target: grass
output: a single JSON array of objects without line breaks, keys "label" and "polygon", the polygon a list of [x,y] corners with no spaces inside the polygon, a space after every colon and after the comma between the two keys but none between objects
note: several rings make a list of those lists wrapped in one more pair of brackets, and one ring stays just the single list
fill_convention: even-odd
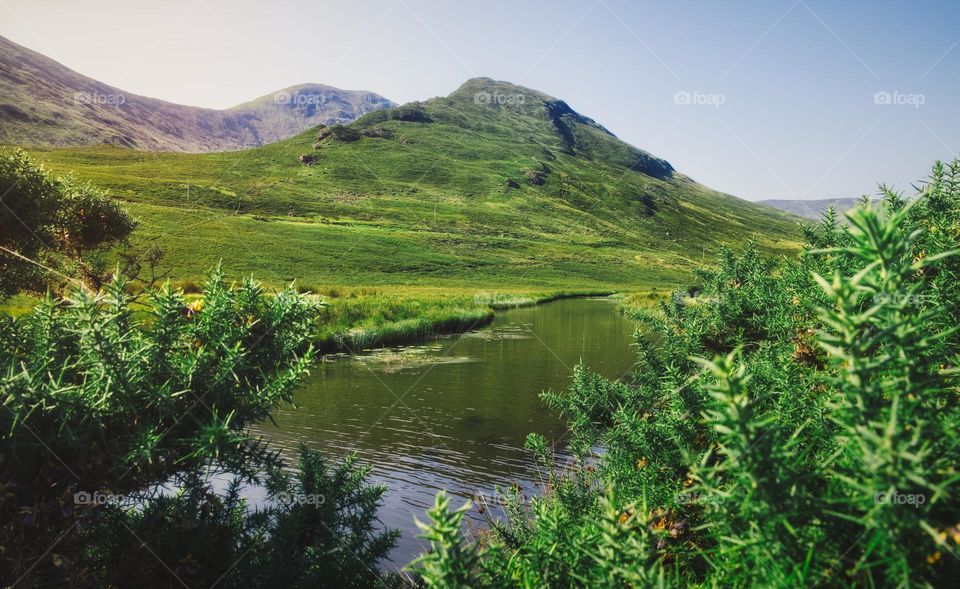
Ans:
[{"label": "grass", "polygon": [[324,300],[329,304],[320,313],[321,327],[315,338],[315,344],[320,352],[351,351],[401,344],[424,339],[434,335],[468,331],[488,324],[493,318],[493,311],[488,307],[478,303],[467,294],[431,293],[393,290],[386,292],[375,292]]},{"label": "grass", "polygon": [[15,317],[23,315],[31,311],[39,300],[37,297],[26,294],[19,294],[6,299],[0,299],[0,311],[11,315]]},{"label": "grass", "polygon": [[[557,292],[523,291],[489,293],[463,288],[444,289],[417,287],[321,287],[303,284],[294,284],[298,291],[317,295],[325,303],[318,315],[318,328],[312,339],[318,353],[351,352],[416,342],[438,335],[464,332],[483,327],[490,323],[498,310],[542,304],[563,298],[610,295],[611,291],[563,291]],[[19,316],[31,310],[40,298],[22,294],[0,302],[0,311]],[[186,280],[172,283],[173,287],[184,291],[188,302],[196,300],[203,283]]]},{"label": "grass", "polygon": [[632,311],[656,309],[660,301],[671,295],[665,291],[659,292],[655,289],[647,291],[640,291],[618,294],[617,299],[619,300],[617,308],[621,313],[630,314]]},{"label": "grass", "polygon": [[612,295],[612,291],[502,292],[478,292],[423,289],[353,289],[329,289],[340,295],[335,298],[324,298],[328,305],[321,312],[320,320],[322,326],[314,341],[321,352],[352,351],[412,342],[440,334],[459,333],[485,326],[493,320],[495,311],[541,304],[565,298]]},{"label": "grass", "polygon": [[[531,90],[485,80],[473,80],[449,97],[369,114],[350,125],[354,130],[389,134],[346,142],[331,136],[316,143],[316,129],[271,145],[240,152],[197,154],[142,152],[107,146],[63,149],[29,148],[33,156],[58,173],[73,172],[111,190],[141,222],[133,238],[135,248],[160,243],[177,279],[195,280],[220,259],[233,275],[251,274],[275,284],[293,279],[320,285],[464,287],[510,289],[603,290],[674,285],[689,278],[689,269],[724,243],[738,243],[753,235],[766,252],[794,253],[800,238],[795,218],[709,189],[678,173],[668,177],[656,171],[665,164],[568,113],[559,119],[571,132],[561,136],[546,106],[557,101]],[[526,93],[523,107],[511,108],[474,104],[476,91]],[[431,122],[398,120],[404,109],[421,111]],[[312,154],[318,161],[309,167],[298,162],[299,154]],[[540,172],[544,184],[533,184],[529,175]]]},{"label": "grass", "polygon": [[497,310],[533,306],[567,298],[572,298],[598,296],[608,296],[613,295],[615,291],[605,290],[565,290],[546,293],[529,293],[525,294],[509,293],[480,293],[477,298],[484,302],[491,308]]},{"label": "grass", "polygon": [[[476,78],[447,97],[367,114],[350,125],[351,132],[337,132],[319,140],[316,129],[277,143],[246,151],[197,154],[144,152],[108,146],[77,148],[28,148],[33,157],[58,174],[71,173],[109,189],[140,223],[130,241],[135,252],[160,244],[173,280],[189,289],[221,260],[228,277],[251,275],[274,287],[293,281],[322,293],[354,293],[357,300],[343,302],[336,295],[318,342],[325,350],[385,345],[490,321],[490,308],[509,308],[577,294],[669,290],[689,281],[691,269],[724,244],[739,244],[751,236],[765,253],[791,254],[799,250],[799,226],[795,217],[716,192],[670,170],[669,164],[622,142],[555,99],[527,88]],[[522,104],[507,107],[474,102],[477,92],[525,95]],[[486,293],[498,293],[484,305],[471,300]],[[297,158],[309,154],[317,163],[303,166]]]}]

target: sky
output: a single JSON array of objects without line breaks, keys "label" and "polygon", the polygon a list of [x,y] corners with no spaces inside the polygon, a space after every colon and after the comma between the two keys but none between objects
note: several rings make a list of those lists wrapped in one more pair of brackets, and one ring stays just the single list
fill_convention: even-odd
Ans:
[{"label": "sky", "polygon": [[960,149],[960,1],[712,0],[485,0],[477,3],[448,0],[229,0],[0,0],[0,33],[79,72],[129,92],[191,105],[223,109],[301,82],[322,83],[346,89],[369,89],[400,103],[448,94],[470,77],[484,76],[517,83],[561,98],[579,112],[600,122],[622,139],[671,162],[677,170],[710,187],[751,200],[853,197],[874,192],[880,182],[905,190],[926,177],[933,161],[956,158]]}]

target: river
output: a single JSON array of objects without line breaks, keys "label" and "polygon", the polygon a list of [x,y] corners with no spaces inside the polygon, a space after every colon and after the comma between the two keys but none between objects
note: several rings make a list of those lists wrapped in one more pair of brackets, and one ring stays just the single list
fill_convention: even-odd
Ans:
[{"label": "river", "polygon": [[493,499],[497,486],[518,485],[532,493],[542,484],[531,454],[522,447],[530,432],[540,433],[562,450],[567,431],[562,420],[544,406],[538,395],[544,390],[564,391],[571,381],[573,367],[580,361],[599,373],[616,379],[629,370],[635,359],[632,336],[635,326],[607,299],[566,299],[538,306],[500,311],[490,326],[467,334],[437,338],[418,346],[371,351],[352,357],[329,358],[315,368],[295,397],[295,406],[283,407],[273,414],[277,425],[262,426],[259,431],[289,456],[301,441],[334,461],[353,451],[373,468],[370,482],[385,483],[389,488],[379,515],[386,527],[402,529],[403,535],[392,556],[395,568],[406,564],[425,548],[412,519],[426,520],[425,510],[433,504],[437,490],[447,489],[455,507],[478,494]]}]

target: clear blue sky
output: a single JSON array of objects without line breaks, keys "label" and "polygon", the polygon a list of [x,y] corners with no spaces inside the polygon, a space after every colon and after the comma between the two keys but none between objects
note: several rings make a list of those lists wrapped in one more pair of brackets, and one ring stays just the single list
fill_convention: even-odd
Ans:
[{"label": "clear blue sky", "polygon": [[905,188],[925,176],[933,160],[955,157],[960,149],[960,1],[887,1],[765,0],[761,1],[499,0],[460,2],[437,0],[264,1],[166,0],[161,2],[45,0],[0,0],[0,33],[88,75],[131,92],[194,105],[224,108],[296,83],[315,82],[351,89],[371,89],[399,102],[448,94],[469,77],[484,76],[511,81],[563,98],[575,109],[599,121],[625,140],[669,160],[679,170],[712,187],[749,199],[857,196],[883,181]]}]

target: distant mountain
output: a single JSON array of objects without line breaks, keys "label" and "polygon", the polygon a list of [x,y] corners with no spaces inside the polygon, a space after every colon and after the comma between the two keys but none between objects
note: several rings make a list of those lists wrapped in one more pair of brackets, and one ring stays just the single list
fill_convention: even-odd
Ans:
[{"label": "distant mountain", "polygon": [[800,234],[796,216],[712,190],[675,170],[670,163],[625,142],[560,99],[535,90],[486,78],[475,78],[447,96],[368,113],[350,124],[319,127],[287,139],[240,153],[150,154],[108,147],[33,150],[37,157],[57,172],[72,171],[110,190],[143,221],[132,241],[155,239],[170,254],[176,278],[194,277],[219,260],[266,279],[296,278],[323,284],[441,284],[564,285],[581,288],[679,283],[689,278],[690,268],[704,261],[723,244],[735,246],[753,237],[767,253],[790,253],[799,248]]},{"label": "distant mountain", "polygon": [[316,125],[348,122],[368,112],[393,106],[392,102],[372,92],[342,90],[328,86],[313,84],[295,86],[227,110],[219,110],[180,105],[133,94],[97,81],[76,72],[51,59],[0,36],[0,143],[58,146],[109,144],[146,150],[199,152],[233,150],[259,146],[293,136]]},{"label": "distant mountain", "polygon": [[803,217],[818,220],[821,218],[822,213],[832,206],[840,213],[844,212],[855,207],[859,200],[856,198],[836,198],[834,199],[808,200],[782,199],[771,199],[756,201],[757,203],[778,209]]}]

